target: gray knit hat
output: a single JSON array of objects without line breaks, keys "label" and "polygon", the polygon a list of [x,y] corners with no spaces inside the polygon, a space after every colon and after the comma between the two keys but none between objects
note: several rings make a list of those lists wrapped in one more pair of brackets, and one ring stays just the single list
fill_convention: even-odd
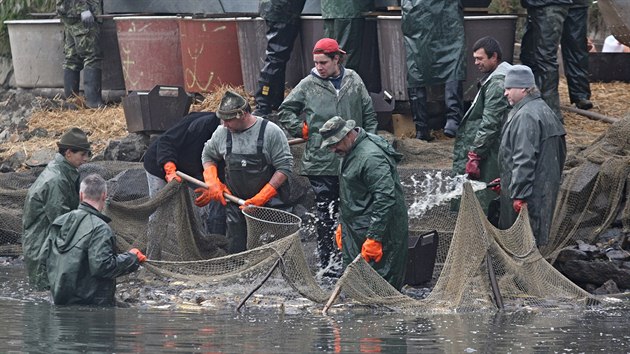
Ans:
[{"label": "gray knit hat", "polygon": [[522,65],[515,65],[510,69],[509,69],[505,76],[504,86],[506,89],[513,88],[528,88],[536,86],[534,76],[532,70],[528,66]]},{"label": "gray knit hat", "polygon": [[86,134],[80,128],[74,127],[67,131],[61,136],[60,141],[56,144],[61,148],[67,148],[86,151],[91,151],[90,143],[88,141]]},{"label": "gray knit hat", "polygon": [[346,136],[348,132],[354,128],[356,124],[354,120],[349,120],[345,121],[342,117],[336,116],[327,121],[322,127],[319,132],[324,140],[323,140],[321,144],[321,148],[325,148],[335,144],[342,140]]},{"label": "gray knit hat", "polygon": [[217,112],[216,113],[217,117],[223,120],[230,120],[236,118],[240,118],[244,113],[248,107],[248,103],[246,99],[237,93],[229,90],[225,92],[225,93],[221,101]]}]

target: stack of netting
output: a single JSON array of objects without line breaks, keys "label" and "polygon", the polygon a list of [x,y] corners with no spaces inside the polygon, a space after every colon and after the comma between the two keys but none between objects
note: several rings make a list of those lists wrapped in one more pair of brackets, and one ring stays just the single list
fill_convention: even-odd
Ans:
[{"label": "stack of netting", "polygon": [[630,193],[630,116],[612,125],[608,131],[589,147],[567,162],[567,166],[573,167],[565,173],[564,180],[559,193],[550,235],[549,243],[541,249],[541,253],[552,263],[558,253],[563,247],[575,244],[578,239],[590,244],[620,216],[624,234],[630,233],[630,205],[627,201]]},{"label": "stack of netting", "polygon": [[[551,243],[539,252],[536,248],[525,212],[509,230],[497,230],[487,222],[469,185],[465,188],[459,214],[452,213],[448,202],[411,217],[409,225],[412,233],[437,230],[440,236],[438,255],[439,277],[431,294],[425,300],[414,300],[394,290],[361,259],[349,266],[337,284],[348,297],[360,303],[410,311],[473,311],[497,308],[500,299],[507,308],[587,305],[595,302],[591,296],[558,273],[543,257],[551,255],[577,239],[592,240],[614,220],[625,198],[628,172],[629,122],[625,120],[617,124],[593,145],[576,158],[564,182],[556,211]],[[113,219],[111,225],[117,234],[120,250],[134,246],[148,251],[149,260],[145,267],[156,274],[157,281],[174,292],[184,283],[193,287],[202,284],[204,289],[229,289],[241,296],[275,267],[273,284],[280,282],[285,286],[275,292],[280,296],[291,297],[300,296],[322,304],[331,294],[322,288],[313,276],[314,266],[306,261],[300,233],[306,231],[291,214],[260,208],[248,210],[249,250],[240,254],[225,256],[225,236],[205,234],[198,209],[193,205],[190,190],[184,184],[171,183],[152,199],[148,198],[145,173],[140,163],[100,162],[81,166],[82,176],[94,172],[102,174],[109,182],[110,199],[105,212]],[[33,182],[38,171],[32,171],[26,174],[0,174],[0,240],[3,255],[19,254],[18,244],[21,233],[21,213],[27,187]],[[419,170],[401,169],[401,177],[407,192],[410,211],[421,196],[422,183]],[[623,214],[624,230],[628,231],[628,206]],[[235,288],[229,284],[244,285]]]}]

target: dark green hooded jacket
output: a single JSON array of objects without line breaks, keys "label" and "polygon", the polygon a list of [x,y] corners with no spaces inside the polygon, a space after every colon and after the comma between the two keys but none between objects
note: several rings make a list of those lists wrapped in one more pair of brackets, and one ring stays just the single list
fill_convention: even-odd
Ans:
[{"label": "dark green hooded jacket", "polygon": [[53,159],[30,187],[26,197],[22,219],[23,225],[22,245],[26,267],[31,285],[43,291],[48,285],[45,273],[45,269],[41,267],[39,256],[42,246],[46,238],[49,226],[59,216],[77,208],[79,204],[79,172],[58,152]]},{"label": "dark green hooded jacket", "polygon": [[343,158],[340,173],[340,222],[342,226],[342,251],[344,264],[350,264],[359,253],[367,237],[381,242],[383,247],[383,256],[380,262],[370,262],[371,266],[396,289],[400,290],[404,284],[405,273],[407,261],[408,237],[408,216],[402,188],[396,166],[402,155],[398,153],[382,138],[376,135],[370,134],[359,128],[359,134],[350,152]]},{"label": "dark green hooded jacket", "polygon": [[530,224],[538,246],[544,245],[548,242],[549,234],[562,175],[566,154],[565,131],[559,119],[542,99],[539,93],[533,93],[526,96],[513,107],[503,128],[501,144],[499,152],[499,160],[501,172],[501,205],[499,225],[502,229],[507,229],[513,224],[517,216],[513,208],[513,199],[526,200],[530,219]]},{"label": "dark green hooded jacket", "polygon": [[115,304],[116,277],[130,273],[138,268],[139,262],[136,255],[128,252],[117,254],[114,235],[107,223],[111,220],[89,205],[82,202],[78,209],[65,214],[57,218],[51,226],[48,236],[47,243],[48,252],[47,261],[48,278],[54,303],[58,305],[76,304],[110,306]]},{"label": "dark green hooded jacket", "polygon": [[463,8],[459,0],[402,0],[402,20],[401,24],[406,52],[407,72],[408,87],[412,88],[429,86],[454,81],[464,81],[466,74],[465,42]]}]

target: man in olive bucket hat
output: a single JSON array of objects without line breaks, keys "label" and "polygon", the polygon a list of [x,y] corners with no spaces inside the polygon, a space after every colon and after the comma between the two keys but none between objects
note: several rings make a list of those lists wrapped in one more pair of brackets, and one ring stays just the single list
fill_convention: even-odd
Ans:
[{"label": "man in olive bucket hat", "polygon": [[347,121],[337,116],[327,121],[319,131],[323,139],[321,148],[326,148],[342,157],[339,179],[340,213],[336,236],[337,247],[342,251],[344,264],[348,265],[359,254],[386,280],[399,291],[404,284],[405,273],[407,261],[408,235],[408,216],[402,188],[396,166],[402,157],[383,137],[366,132],[363,128],[357,127],[352,119]]},{"label": "man in olive bucket hat", "polygon": [[23,230],[22,244],[27,272],[31,286],[38,290],[43,290],[49,287],[45,268],[40,261],[40,251],[46,237],[49,226],[59,216],[77,208],[79,204],[79,176],[78,167],[87,162],[91,154],[91,147],[86,135],[81,129],[74,127],[65,132],[58,143],[58,152],[31,186],[26,196],[22,220]]},{"label": "man in olive bucket hat", "polygon": [[[224,95],[216,114],[222,123],[206,143],[202,152],[203,176],[208,188],[199,188],[194,191],[200,194],[194,203],[200,207],[214,200],[226,205],[223,193],[233,194],[245,200],[245,205],[241,209],[249,205],[278,207],[288,200],[288,190],[286,182],[292,171],[293,160],[286,136],[276,124],[251,114],[251,109],[246,99],[235,92],[227,91]],[[237,205],[230,203],[226,209],[228,248],[228,253],[238,253],[246,250],[247,242],[247,230],[244,216]],[[221,161],[225,161],[225,186],[219,179],[217,166]]]}]

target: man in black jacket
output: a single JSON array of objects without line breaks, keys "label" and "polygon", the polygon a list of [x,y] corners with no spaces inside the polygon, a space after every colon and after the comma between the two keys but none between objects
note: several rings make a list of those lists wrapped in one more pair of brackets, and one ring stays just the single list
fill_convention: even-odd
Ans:
[{"label": "man in black jacket", "polygon": [[[203,181],[203,168],[201,162],[201,155],[205,144],[210,138],[216,129],[221,123],[213,112],[195,112],[189,114],[185,118],[158,137],[149,147],[144,157],[144,167],[146,171],[150,198],[155,195],[169,182],[173,180],[181,182],[181,178],[175,174],[177,170]],[[208,204],[206,224],[206,231],[213,234],[225,234],[225,208],[218,202]]]}]

